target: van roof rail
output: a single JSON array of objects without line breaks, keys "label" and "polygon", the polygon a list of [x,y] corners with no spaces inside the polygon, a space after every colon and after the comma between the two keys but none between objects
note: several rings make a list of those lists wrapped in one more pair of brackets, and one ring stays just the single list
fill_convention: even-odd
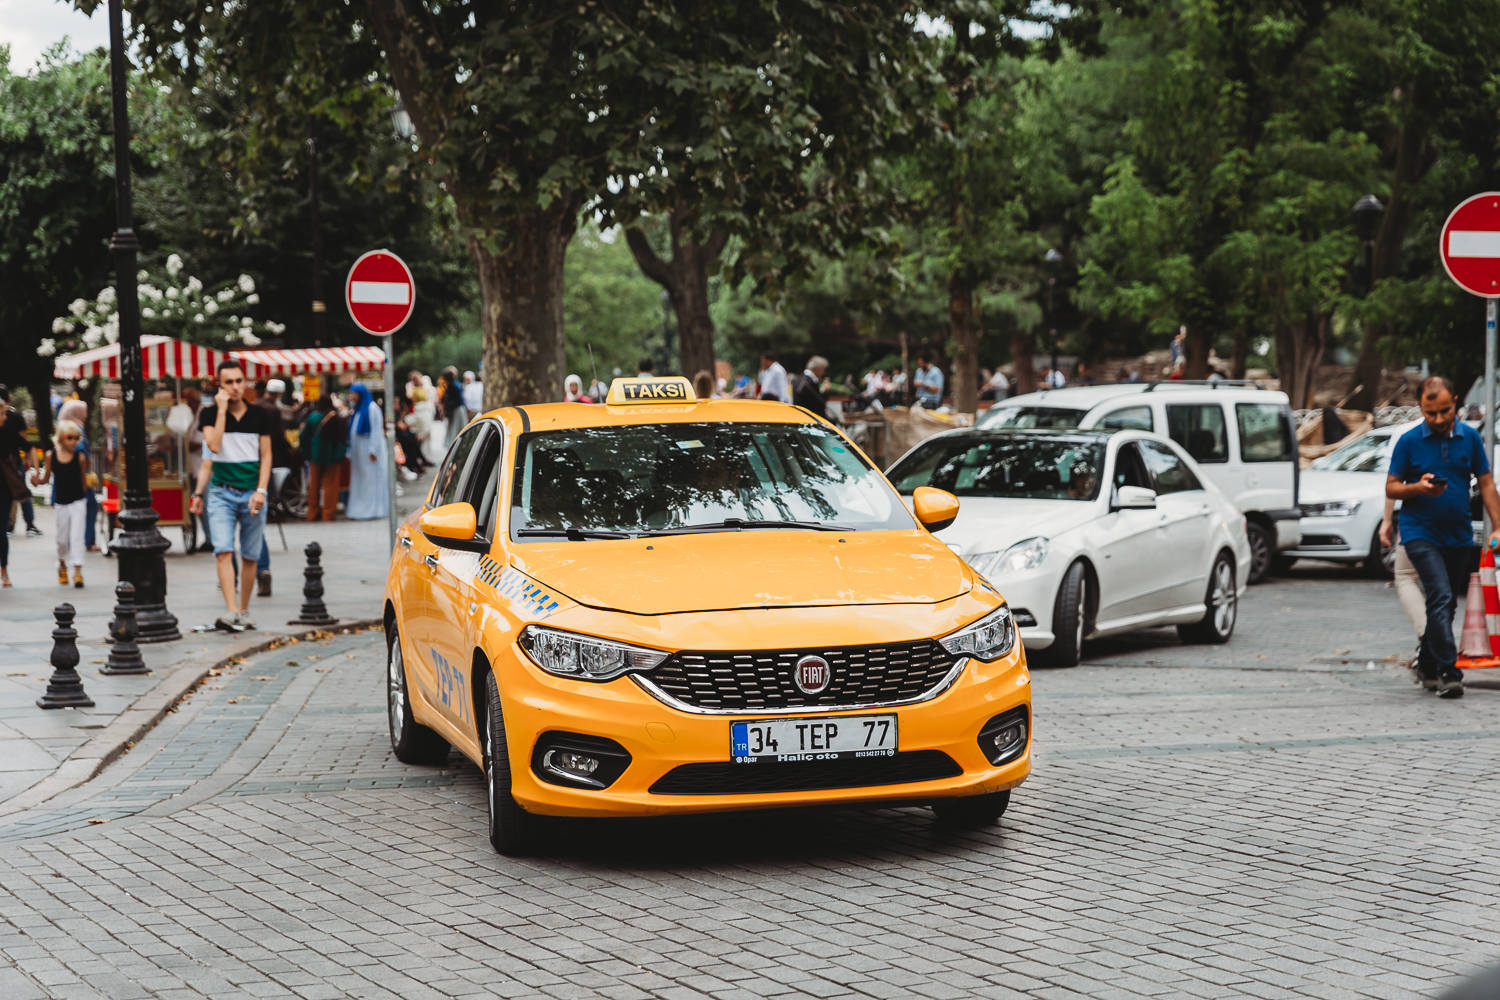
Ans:
[{"label": "van roof rail", "polygon": [[1258,389],[1265,389],[1259,383],[1248,379],[1189,380],[1155,380],[1145,383],[1144,392],[1150,392],[1159,386],[1179,386],[1183,385],[1206,386],[1213,388],[1224,386],[1252,387]]}]

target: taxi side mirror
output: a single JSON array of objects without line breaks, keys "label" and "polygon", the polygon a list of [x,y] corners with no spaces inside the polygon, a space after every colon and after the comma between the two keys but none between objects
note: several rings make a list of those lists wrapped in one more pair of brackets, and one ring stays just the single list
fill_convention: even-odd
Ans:
[{"label": "taxi side mirror", "polygon": [[1138,509],[1155,509],[1157,505],[1157,496],[1155,492],[1148,488],[1134,486],[1119,486],[1115,498],[1111,505],[1111,511]]},{"label": "taxi side mirror", "polygon": [[913,506],[916,517],[929,531],[936,532],[951,526],[955,521],[959,511],[959,501],[954,495],[939,489],[928,487],[917,487],[913,492]]},{"label": "taxi side mirror", "polygon": [[443,505],[429,510],[421,515],[419,523],[423,535],[434,544],[443,547],[470,551],[487,552],[491,545],[484,538],[476,538],[477,520],[474,507],[465,501]]}]

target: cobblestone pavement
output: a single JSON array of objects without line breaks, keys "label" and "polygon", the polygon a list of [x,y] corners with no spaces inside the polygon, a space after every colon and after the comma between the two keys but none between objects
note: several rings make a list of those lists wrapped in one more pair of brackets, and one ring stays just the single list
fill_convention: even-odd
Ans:
[{"label": "cobblestone pavement", "polygon": [[[454,756],[444,768],[408,768],[391,759],[385,735],[379,634],[366,633],[276,650],[218,678],[94,782],[0,825],[0,998],[56,997],[746,997],[1423,997],[1500,955],[1500,855],[1491,845],[1500,808],[1500,691],[1476,690],[1458,702],[1425,697],[1387,656],[1408,645],[1393,595],[1371,584],[1318,575],[1252,589],[1239,637],[1223,650],[1183,647],[1160,635],[1090,650],[1106,663],[1035,674],[1037,768],[999,825],[976,832],[939,828],[923,808],[559,824],[544,855],[515,861],[494,855],[484,837],[483,791],[475,768]],[[1374,660],[1343,665],[1333,621],[1356,622]],[[1311,630],[1309,605],[1320,602],[1323,628]],[[1279,626],[1257,620],[1296,607]]]}]

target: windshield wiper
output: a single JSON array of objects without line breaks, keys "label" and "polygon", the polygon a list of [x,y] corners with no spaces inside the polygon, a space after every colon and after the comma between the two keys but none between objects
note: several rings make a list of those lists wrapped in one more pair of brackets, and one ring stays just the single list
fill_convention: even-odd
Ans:
[{"label": "windshield wiper", "polygon": [[761,529],[798,529],[824,531],[846,532],[854,530],[846,526],[824,522],[791,520],[746,520],[738,518],[727,518],[722,521],[695,525],[690,525],[647,531],[642,533],[643,537],[724,530]]},{"label": "windshield wiper", "polygon": [[565,538],[571,541],[579,541],[589,539],[624,539],[637,537],[631,533],[616,531],[582,529],[571,527],[566,529],[536,528],[523,528],[517,530],[516,535],[527,537],[558,537]]}]

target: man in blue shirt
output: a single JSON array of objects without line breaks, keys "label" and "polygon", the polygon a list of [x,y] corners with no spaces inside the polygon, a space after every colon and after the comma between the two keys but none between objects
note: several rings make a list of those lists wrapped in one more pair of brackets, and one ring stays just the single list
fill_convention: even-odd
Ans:
[{"label": "man in blue shirt", "polygon": [[918,405],[927,409],[936,409],[941,406],[944,389],[944,378],[940,369],[930,363],[925,355],[918,355],[917,362],[918,367],[912,378],[918,399]]},{"label": "man in blue shirt", "polygon": [[1444,698],[1463,697],[1463,674],[1455,667],[1457,655],[1452,628],[1459,593],[1467,593],[1473,543],[1469,503],[1469,481],[1475,477],[1492,526],[1491,545],[1500,537],[1500,501],[1480,434],[1456,420],[1456,393],[1452,382],[1436,375],[1423,381],[1419,397],[1425,426],[1402,435],[1393,449],[1385,495],[1403,502],[1400,517],[1401,541],[1424,586],[1427,622],[1418,655],[1418,667],[1426,690],[1438,692]]}]

